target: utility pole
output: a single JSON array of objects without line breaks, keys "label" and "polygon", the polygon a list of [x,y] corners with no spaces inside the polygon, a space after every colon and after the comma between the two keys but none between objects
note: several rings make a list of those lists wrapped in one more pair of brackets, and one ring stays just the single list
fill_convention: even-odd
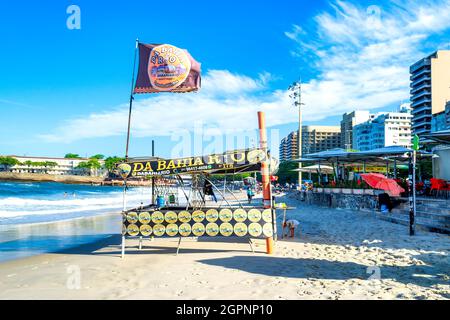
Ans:
[{"label": "utility pole", "polygon": [[409,218],[409,222],[410,236],[415,236],[415,228],[416,206],[416,172],[417,156],[417,152],[420,148],[420,142],[419,138],[416,134],[413,138],[413,151],[409,155],[409,201],[410,205]]},{"label": "utility pole", "polygon": [[[156,204],[155,193],[155,178],[153,175],[151,179],[152,183],[152,203],[153,205]],[[152,140],[152,159],[155,155],[155,142],[156,141]]]},{"label": "utility pole", "polygon": [[[299,108],[298,109],[299,120],[298,127],[298,135],[297,139],[298,145],[298,159],[302,159],[302,105],[306,105],[302,101],[302,85],[301,80],[293,83],[289,88],[290,93],[291,92],[290,96],[294,101],[294,106]],[[302,179],[302,173],[303,172],[299,171],[298,177],[299,187],[301,191]],[[298,168],[301,169],[302,167],[302,162],[299,162]]]}]

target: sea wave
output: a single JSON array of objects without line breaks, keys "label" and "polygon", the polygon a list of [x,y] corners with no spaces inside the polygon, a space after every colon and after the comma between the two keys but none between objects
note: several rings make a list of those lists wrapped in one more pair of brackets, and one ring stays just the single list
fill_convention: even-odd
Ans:
[{"label": "sea wave", "polygon": [[[2,183],[3,188],[0,192],[0,225],[12,223],[31,223],[43,221],[51,221],[62,220],[94,215],[111,212],[120,212],[123,207],[123,189],[119,188],[114,189],[103,187],[77,186],[69,186],[55,183],[51,184],[40,184],[40,192],[24,192],[28,188],[27,184],[9,185]],[[137,207],[142,204],[146,205],[151,202],[151,188],[130,188],[127,192],[126,200],[128,209]],[[182,194],[178,194],[181,201],[184,197],[180,198]],[[13,192],[9,194],[4,191]]]},{"label": "sea wave", "polygon": [[[0,219],[7,219],[27,216],[48,215],[54,215],[63,218],[68,215],[75,213],[83,213],[89,215],[101,212],[106,212],[121,211],[123,207],[123,196],[120,192],[99,197],[95,197],[68,199],[59,199],[55,200],[41,199],[35,199],[12,197],[0,199]],[[130,208],[138,206],[142,203],[147,205],[150,201],[149,196],[134,193],[127,195],[127,207]]]},{"label": "sea wave", "polygon": [[[36,199],[13,197],[5,198],[0,200],[0,207],[7,206],[13,206],[18,208],[26,206],[53,206],[65,206],[63,207],[72,206],[101,205],[107,205],[112,203],[121,203],[123,199],[122,195],[115,196],[107,196],[101,197],[83,198],[61,199],[56,200],[40,199]],[[143,200],[141,201],[147,200],[148,201],[150,197],[146,197],[139,194],[132,195],[128,195],[126,200]]]}]

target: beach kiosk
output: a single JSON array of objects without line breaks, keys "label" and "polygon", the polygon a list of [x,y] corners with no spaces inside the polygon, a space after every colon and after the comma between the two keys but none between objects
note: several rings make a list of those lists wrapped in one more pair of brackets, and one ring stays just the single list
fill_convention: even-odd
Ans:
[{"label": "beach kiosk", "polygon": [[[124,202],[122,216],[122,258],[125,252],[127,238],[139,238],[141,248],[142,238],[179,237],[179,245],[183,237],[215,237],[266,238],[267,253],[272,253],[275,227],[274,213],[271,199],[269,162],[264,113],[258,112],[258,118],[260,137],[260,149],[238,150],[212,155],[174,159],[149,158],[145,159],[133,159],[128,157],[133,100],[135,94],[184,93],[197,92],[201,86],[201,64],[192,57],[187,50],[176,47],[170,44],[145,44],[136,40],[128,118],[128,127],[126,144],[125,161],[117,166],[118,173],[124,180]],[[225,196],[226,188],[222,191],[215,185],[210,177],[216,174],[231,174],[261,171],[263,188],[263,201],[260,207],[245,207],[238,201],[232,205]],[[149,204],[127,210],[127,180],[133,177],[152,177],[152,198]],[[208,206],[204,196],[212,190],[223,197],[225,206],[220,205],[215,207]],[[182,175],[191,176],[189,187],[185,187]],[[177,199],[181,193],[187,202],[182,207]],[[136,61],[139,55],[139,60],[137,77],[135,82]]]},{"label": "beach kiosk", "polygon": [[[118,165],[117,169],[126,182],[128,178],[139,177],[154,178],[155,201],[146,205],[130,209],[123,208],[122,217],[122,258],[125,254],[127,239],[139,239],[139,249],[143,239],[158,238],[178,238],[177,255],[183,238],[204,237],[228,238],[233,237],[247,239],[252,249],[252,239],[274,239],[276,227],[275,211],[272,206],[265,207],[261,201],[261,206],[248,206],[243,204],[225,184],[221,187],[216,186],[212,178],[216,175],[231,175],[242,173],[261,172],[262,164],[269,160],[266,152],[261,149],[245,149],[204,156],[174,159],[166,159],[154,158],[135,160],[131,159]],[[206,199],[208,188],[212,188],[219,199],[215,205],[209,205]],[[188,186],[182,177],[187,175],[191,177]],[[184,201],[179,201],[178,195],[184,196]],[[126,191],[124,191],[124,203],[126,207]]]}]

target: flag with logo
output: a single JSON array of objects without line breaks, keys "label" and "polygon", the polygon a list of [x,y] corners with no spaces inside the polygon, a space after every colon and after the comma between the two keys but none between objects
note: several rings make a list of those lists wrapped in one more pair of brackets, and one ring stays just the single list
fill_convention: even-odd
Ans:
[{"label": "flag with logo", "polygon": [[201,64],[192,57],[187,50],[178,48],[169,44],[145,44],[139,43],[139,65],[137,81],[133,92],[137,94],[167,92],[177,92],[181,93],[198,91],[201,85]]}]

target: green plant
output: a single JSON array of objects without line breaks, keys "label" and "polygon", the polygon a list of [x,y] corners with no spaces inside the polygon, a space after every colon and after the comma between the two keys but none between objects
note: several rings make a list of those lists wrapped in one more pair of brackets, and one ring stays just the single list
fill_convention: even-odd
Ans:
[{"label": "green plant", "polygon": [[77,168],[84,169],[100,169],[101,167],[101,166],[100,162],[96,159],[91,159],[85,162],[80,162],[77,167]]},{"label": "green plant", "polygon": [[4,166],[7,170],[10,167],[21,164],[21,162],[15,158],[7,156],[0,156],[0,165]]},{"label": "green plant", "polygon": [[69,153],[65,155],[64,158],[71,159],[77,159],[81,158],[78,154],[70,153]]},{"label": "green plant", "polygon": [[106,157],[102,154],[98,154],[91,156],[90,159],[94,159],[101,160],[105,158]]},{"label": "green plant", "polygon": [[297,163],[289,161],[288,162],[284,162],[280,163],[277,175],[279,177],[278,182],[282,184],[289,183],[294,183],[298,181],[298,172],[293,171],[293,170],[298,169],[298,163]]},{"label": "green plant", "polygon": [[116,164],[125,160],[125,159],[120,157],[114,156],[113,157],[109,157],[105,159],[105,161],[104,165],[107,170],[111,172],[112,171],[115,169]]}]

